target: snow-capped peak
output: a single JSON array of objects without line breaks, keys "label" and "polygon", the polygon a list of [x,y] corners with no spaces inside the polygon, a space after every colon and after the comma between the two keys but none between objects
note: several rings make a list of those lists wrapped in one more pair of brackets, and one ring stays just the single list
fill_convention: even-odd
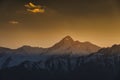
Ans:
[{"label": "snow-capped peak", "polygon": [[55,54],[53,55],[60,54],[66,54],[70,53],[75,54],[84,55],[89,54],[93,52],[96,52],[101,48],[89,42],[83,42],[75,41],[69,36],[67,36],[64,38],[59,42],[55,44],[55,45],[48,49],[48,53],[51,54]]},{"label": "snow-capped peak", "polygon": [[69,41],[73,42],[74,41],[71,36],[66,36],[65,39],[64,37],[62,41]]}]

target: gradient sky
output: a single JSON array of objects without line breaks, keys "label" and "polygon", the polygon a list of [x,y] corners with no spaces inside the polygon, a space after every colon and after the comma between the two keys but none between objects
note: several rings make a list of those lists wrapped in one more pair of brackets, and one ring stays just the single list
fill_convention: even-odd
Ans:
[{"label": "gradient sky", "polygon": [[[23,45],[27,45],[43,47],[48,47],[59,41],[59,40],[68,35],[72,37],[76,40],[78,40],[82,42],[85,41],[89,41],[95,44],[103,47],[110,46],[114,44],[119,44],[120,42],[120,0],[0,0],[0,46],[12,48],[15,48],[19,47]],[[36,13],[28,11],[26,7],[24,6],[29,4],[29,1],[37,6],[42,6],[45,11],[46,12],[40,13]]]}]

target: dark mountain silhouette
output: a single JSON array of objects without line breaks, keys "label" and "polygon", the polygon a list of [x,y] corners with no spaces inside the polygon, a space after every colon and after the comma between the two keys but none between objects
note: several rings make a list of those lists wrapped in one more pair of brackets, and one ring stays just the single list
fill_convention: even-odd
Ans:
[{"label": "dark mountain silhouette", "polygon": [[[75,41],[69,36],[66,37],[62,39],[62,40],[51,47],[49,48],[40,48],[36,47],[24,46],[20,48],[14,50],[6,48],[1,48],[0,58],[0,80],[22,80],[20,79],[27,80],[35,80],[33,79],[40,80],[91,80],[89,79],[96,80],[119,80],[120,78],[120,45],[114,45],[111,47],[99,49],[101,48],[89,42],[83,42]],[[84,53],[85,55],[82,54]]]},{"label": "dark mountain silhouette", "polygon": [[112,47],[104,48],[100,50],[99,49],[99,53],[101,53],[105,55],[120,55],[120,45],[113,45]]},{"label": "dark mountain silhouette", "polygon": [[[34,47],[28,46],[23,46],[17,49],[13,49],[5,48],[1,47],[0,50],[0,59],[1,63],[0,64],[0,69],[3,65],[4,64],[5,64],[5,62],[8,64],[4,65],[5,68],[5,66],[7,67],[11,67],[19,64],[25,61],[38,61],[42,59],[44,60],[43,56],[44,57],[55,55],[57,56],[60,55],[79,55],[79,56],[91,54],[91,53],[96,52],[101,48],[89,42],[84,42],[74,41],[70,36],[66,36],[66,37],[62,39],[62,40],[51,47],[47,48]],[[9,58],[11,58],[9,62],[10,63],[6,62],[6,60]]]}]

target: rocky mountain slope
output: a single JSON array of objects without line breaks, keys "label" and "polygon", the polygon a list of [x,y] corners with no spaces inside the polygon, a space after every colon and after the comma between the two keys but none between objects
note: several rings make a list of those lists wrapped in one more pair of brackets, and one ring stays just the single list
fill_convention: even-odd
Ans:
[{"label": "rocky mountain slope", "polygon": [[[2,69],[0,70],[1,74],[2,75],[1,80],[3,79],[8,80],[10,79],[17,80],[24,78],[25,79],[33,80],[33,78],[36,78],[38,80],[42,79],[47,80],[51,80],[49,79],[56,80],[75,80],[73,79],[80,80],[90,80],[88,79],[97,80],[119,80],[120,78],[120,45],[113,45],[112,47],[104,48],[100,49],[98,52],[92,53],[88,55],[81,55],[83,56],[67,54],[63,55],[40,55],[38,59],[36,61],[34,60],[31,61],[27,59],[19,64],[15,66],[9,67],[8,66],[9,62],[12,60],[11,57],[7,58],[2,66]],[[17,76],[14,76],[15,75]],[[25,75],[27,76],[24,76]],[[30,77],[27,77],[28,76]]]},{"label": "rocky mountain slope", "polygon": [[[101,48],[89,42],[84,42],[74,41],[70,36],[66,36],[66,37],[62,39],[62,40],[51,47],[47,48],[32,47],[28,46],[24,46],[17,49],[13,49],[5,48],[1,47],[0,50],[0,69],[8,67],[11,67],[16,66],[20,64],[28,61],[31,62],[41,62],[41,61],[43,62],[50,59],[51,57],[56,56],[62,56],[67,55],[76,56],[74,55],[79,56],[88,55],[94,52],[96,52]],[[44,66],[42,65],[41,65],[42,67]]]}]

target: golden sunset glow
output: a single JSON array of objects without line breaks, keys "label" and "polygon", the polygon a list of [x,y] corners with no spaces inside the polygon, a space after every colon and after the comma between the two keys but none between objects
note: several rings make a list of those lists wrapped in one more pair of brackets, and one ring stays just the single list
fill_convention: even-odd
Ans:
[{"label": "golden sunset glow", "polygon": [[46,11],[43,9],[36,9],[30,10],[32,9],[28,9],[26,10],[34,13],[44,13]]},{"label": "golden sunset glow", "polygon": [[[47,47],[52,46],[52,45],[60,40],[67,35],[69,35],[74,38],[73,39],[81,41],[81,42],[88,41],[100,46],[105,47],[110,46],[114,44],[119,44],[120,42],[120,36],[119,38],[120,32],[120,5],[119,7],[120,2],[116,0],[97,0],[93,2],[89,0],[84,1],[82,0],[56,0],[58,1],[52,0],[37,0],[35,1],[14,1],[14,4],[10,1],[2,1],[4,5],[0,5],[1,11],[1,16],[0,16],[2,21],[0,23],[0,46],[15,48],[19,47],[23,45],[27,45],[43,47]],[[16,25],[11,25],[13,24],[18,24]],[[39,13],[43,13],[44,14],[39,14]],[[46,6],[45,8],[42,6]]]},{"label": "golden sunset glow", "polygon": [[30,3],[25,5],[26,8],[28,8],[27,11],[34,13],[44,13],[46,11],[41,7],[43,6],[38,5],[34,5],[34,4],[30,2]]}]

